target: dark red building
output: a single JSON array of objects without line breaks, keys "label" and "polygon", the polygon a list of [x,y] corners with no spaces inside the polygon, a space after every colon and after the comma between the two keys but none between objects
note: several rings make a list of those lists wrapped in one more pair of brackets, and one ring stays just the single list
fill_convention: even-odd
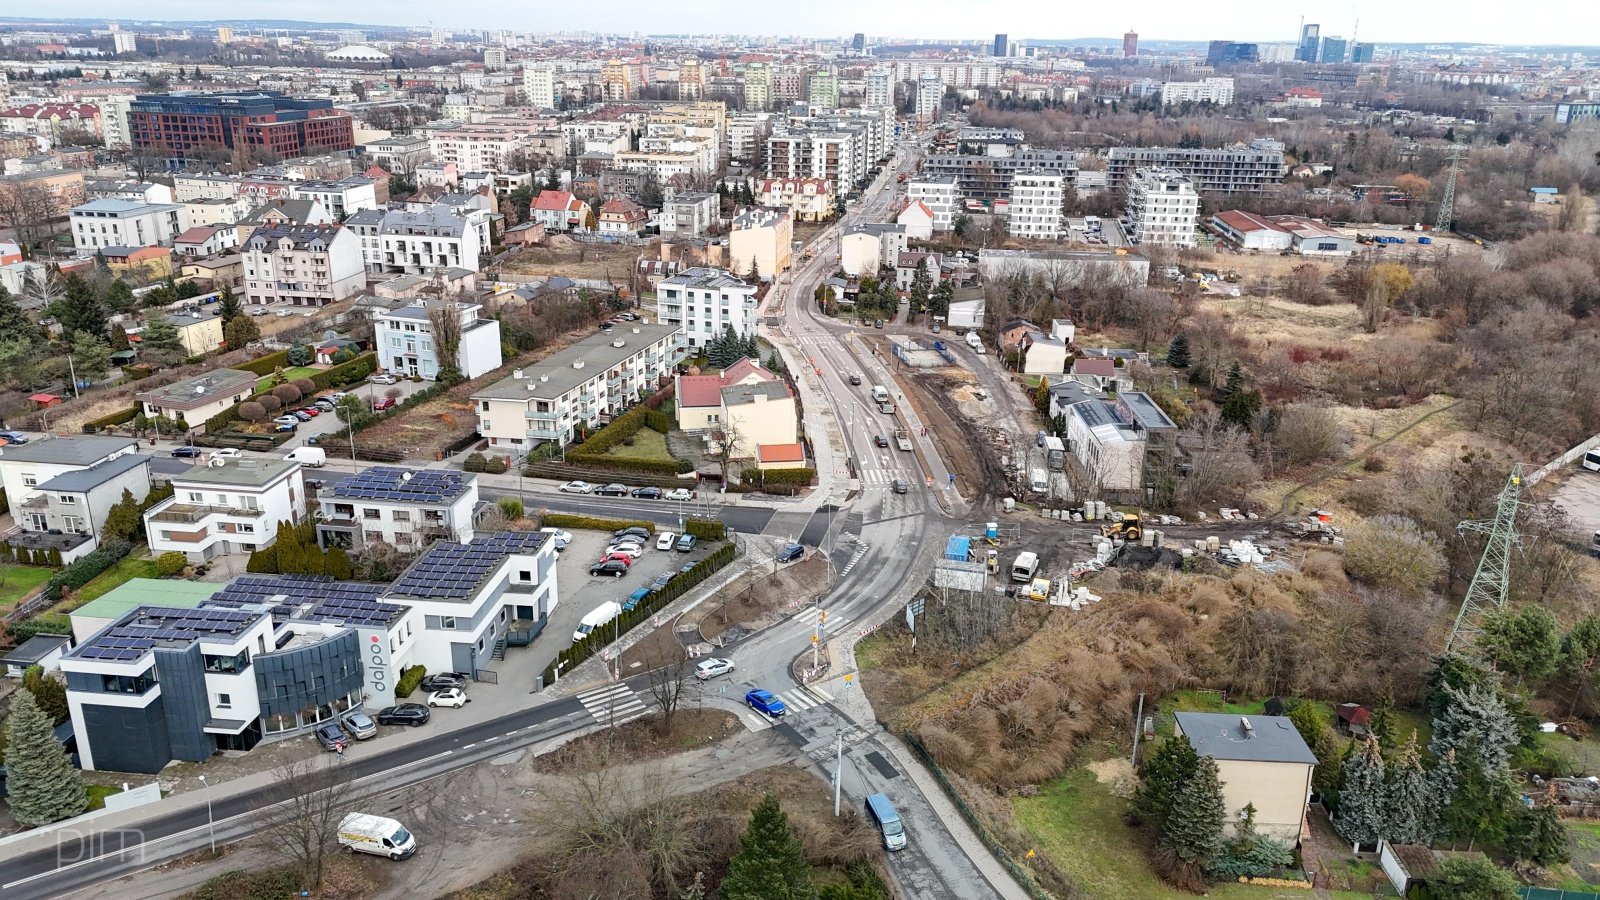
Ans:
[{"label": "dark red building", "polygon": [[207,150],[248,148],[265,152],[256,154],[258,159],[268,155],[283,159],[354,150],[353,123],[349,113],[334,108],[330,99],[294,99],[275,92],[183,93],[138,96],[130,106],[130,139],[133,147],[166,158],[168,166],[176,168]]}]

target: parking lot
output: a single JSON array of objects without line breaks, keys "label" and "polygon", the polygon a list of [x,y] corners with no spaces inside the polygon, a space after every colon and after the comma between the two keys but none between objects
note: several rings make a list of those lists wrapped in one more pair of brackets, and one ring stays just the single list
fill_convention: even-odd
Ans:
[{"label": "parking lot", "polygon": [[1572,475],[1556,490],[1553,501],[1567,513],[1574,538],[1587,546],[1592,546],[1596,533],[1600,531],[1600,473],[1575,467]]},{"label": "parking lot", "polygon": [[[558,557],[557,580],[560,601],[545,630],[535,642],[534,648],[542,656],[552,656],[571,644],[573,631],[584,615],[608,600],[624,604],[635,590],[648,587],[658,575],[674,572],[707,556],[715,546],[698,545],[693,552],[683,553],[673,550],[656,550],[656,534],[644,544],[646,549],[622,577],[589,575],[589,567],[597,561],[610,540],[610,532],[572,531],[573,541]],[[611,638],[607,634],[602,640],[608,644]]]}]

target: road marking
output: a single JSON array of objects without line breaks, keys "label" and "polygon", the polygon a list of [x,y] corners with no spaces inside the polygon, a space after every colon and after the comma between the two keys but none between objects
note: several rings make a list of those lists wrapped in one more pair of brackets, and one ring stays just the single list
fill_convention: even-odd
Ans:
[{"label": "road marking", "polygon": [[648,714],[649,710],[634,690],[623,682],[580,693],[576,696],[597,722],[602,725],[617,725]]},{"label": "road marking", "polygon": [[833,696],[816,686],[812,686],[808,689],[813,693],[821,697],[826,701],[831,702],[834,700]]}]

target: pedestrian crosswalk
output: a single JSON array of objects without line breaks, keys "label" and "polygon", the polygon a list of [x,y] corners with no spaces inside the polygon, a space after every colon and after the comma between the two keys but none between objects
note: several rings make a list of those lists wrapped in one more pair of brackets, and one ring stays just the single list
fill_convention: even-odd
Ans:
[{"label": "pedestrian crosswalk", "polygon": [[869,549],[869,545],[865,542],[861,542],[844,567],[841,568],[839,572],[840,577],[847,575],[864,556]]},{"label": "pedestrian crosswalk", "polygon": [[[778,698],[783,701],[787,709],[787,714],[782,718],[789,718],[827,703],[832,699],[817,689],[798,687],[777,694]],[[770,728],[782,719],[776,720],[748,708],[740,718],[748,731],[760,731]]]},{"label": "pedestrian crosswalk", "polygon": [[617,683],[580,693],[576,696],[600,725],[614,726],[646,715],[649,710],[637,693],[625,683]]},{"label": "pedestrian crosswalk", "polygon": [[860,479],[863,489],[882,490],[890,490],[895,480],[905,480],[909,485],[913,480],[910,473],[902,470],[894,469],[866,469],[861,472]]}]

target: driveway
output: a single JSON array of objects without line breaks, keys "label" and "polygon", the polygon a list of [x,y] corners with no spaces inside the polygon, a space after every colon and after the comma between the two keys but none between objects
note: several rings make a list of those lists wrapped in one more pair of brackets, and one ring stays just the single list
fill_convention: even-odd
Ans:
[{"label": "driveway", "polygon": [[1597,535],[1600,531],[1600,474],[1576,467],[1570,477],[1555,491],[1553,501],[1567,513],[1571,526],[1571,534],[1586,546],[1593,546]]}]

